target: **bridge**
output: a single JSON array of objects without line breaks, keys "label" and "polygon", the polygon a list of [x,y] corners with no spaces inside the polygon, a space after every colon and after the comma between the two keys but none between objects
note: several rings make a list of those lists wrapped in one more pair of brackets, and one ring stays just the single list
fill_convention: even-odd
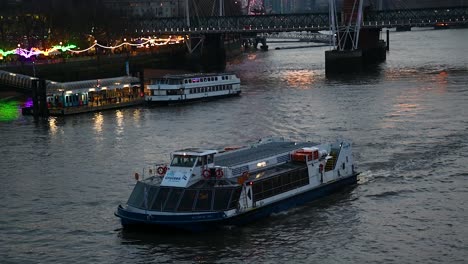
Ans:
[{"label": "bridge", "polygon": [[[311,13],[307,14],[290,14],[235,16],[192,17],[189,19],[183,17],[177,18],[156,18],[137,21],[128,25],[128,31],[134,35],[165,34],[209,34],[232,33],[265,33],[280,32],[303,31],[317,31],[330,29],[330,22],[329,13]],[[440,8],[404,9],[398,10],[372,11],[364,11],[364,14],[361,28],[371,28],[420,27],[436,26],[442,23],[450,25],[468,25],[468,6],[458,6],[460,7]],[[338,18],[338,23],[342,24],[341,18]]]},{"label": "bridge", "polygon": [[342,10],[337,11],[335,1],[330,1],[330,11],[326,13],[280,14],[267,14],[243,16],[223,16],[221,11],[218,16],[189,16],[174,18],[160,18],[137,20],[127,26],[127,32],[135,36],[160,34],[189,36],[185,40],[190,55],[199,47],[207,51],[198,50],[199,54],[193,57],[203,57],[207,65],[218,65],[218,71],[225,68],[225,50],[223,42],[232,36],[242,36],[243,39],[252,38],[256,46],[258,42],[262,42],[262,50],[268,50],[264,34],[292,32],[315,32],[323,30],[333,30],[337,39],[331,38],[336,51],[326,53],[326,72],[335,71],[335,67],[341,71],[361,68],[362,65],[386,60],[386,48],[388,51],[388,33],[386,43],[379,39],[382,28],[400,28],[409,29],[413,27],[439,27],[462,26],[468,25],[468,6],[464,6],[441,8],[426,8],[377,11],[362,7],[363,0],[344,0]]},{"label": "bridge", "polygon": [[[428,8],[375,11],[360,7],[361,13],[357,16],[353,14],[354,6],[350,12],[348,7],[336,13],[332,21],[331,17],[332,11],[328,13],[280,14],[237,16],[203,16],[136,19],[128,22],[124,36],[132,35],[136,37],[159,35],[183,35],[189,53],[184,62],[195,70],[212,71],[223,71],[226,65],[226,51],[236,49],[240,51],[242,42],[248,38],[253,38],[256,43],[262,42],[262,49],[268,49],[265,38],[272,33],[293,34],[290,32],[301,32],[308,34],[322,30],[331,30],[336,33],[330,42],[337,47],[333,52],[327,51],[325,60],[326,72],[331,68],[340,66],[343,70],[360,68],[361,62],[366,60],[373,63],[385,60],[388,47],[389,33],[387,33],[387,43],[380,39],[382,28],[399,28],[449,26],[468,26],[468,6],[464,6],[441,8]],[[355,5],[358,0],[344,0],[343,2],[350,5]],[[320,36],[325,38],[320,42],[329,42],[328,36]],[[12,77],[4,74],[0,78],[8,79]],[[29,86],[31,81],[24,78],[24,82]]]},{"label": "bridge", "polygon": [[[271,34],[265,33],[258,34],[258,37],[263,37],[269,40],[268,41],[268,42],[272,43],[271,39],[272,40],[276,42],[291,42],[291,40],[296,40],[300,42],[309,42],[322,43],[326,43],[328,44],[332,42],[332,35],[323,34],[319,33],[311,32],[281,32],[279,33],[275,33]],[[285,40],[286,41],[281,41],[281,40]]]}]

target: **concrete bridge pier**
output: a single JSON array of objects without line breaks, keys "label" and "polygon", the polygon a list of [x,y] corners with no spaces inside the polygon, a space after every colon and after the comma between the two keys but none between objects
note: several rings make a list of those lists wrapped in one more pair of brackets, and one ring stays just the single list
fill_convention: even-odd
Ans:
[{"label": "concrete bridge pier", "polygon": [[325,52],[325,66],[326,74],[354,73],[359,72],[368,66],[385,61],[386,57],[387,46],[385,41],[380,39],[380,33],[381,29],[361,29],[359,37],[358,48],[353,50],[351,41],[345,41],[349,44],[344,45],[343,50],[331,50]]},{"label": "concrete bridge pier", "polygon": [[396,27],[396,31],[400,32],[405,31],[411,31],[411,27],[410,25],[406,25],[404,26],[398,26]]},{"label": "concrete bridge pier", "polygon": [[31,82],[32,87],[32,92],[33,108],[32,106],[33,115],[36,120],[40,117],[45,118],[49,116],[48,106],[47,105],[46,84],[46,80],[42,79],[36,79]]},{"label": "concrete bridge pier", "polygon": [[206,34],[197,38],[196,42],[194,37],[191,37],[191,41],[189,49],[189,53],[187,54],[186,63],[188,64],[188,68],[197,72],[204,71],[202,72],[224,71],[226,66],[226,50],[224,46],[224,38],[223,34]]},{"label": "concrete bridge pier", "polygon": [[359,47],[362,51],[364,65],[374,64],[382,62],[386,60],[386,56],[387,46],[385,41],[380,39],[380,35],[381,29],[361,29],[360,32],[359,43]]},{"label": "concrete bridge pier", "polygon": [[345,50],[341,51],[337,50],[329,50],[325,52],[325,69],[326,75],[361,72],[362,68],[362,50]]},{"label": "concrete bridge pier", "polygon": [[266,37],[262,36],[256,36],[255,39],[255,44],[254,46],[256,50],[259,43],[261,43],[262,44],[261,49],[261,50],[266,51],[268,50],[268,46],[266,41]]},{"label": "concrete bridge pier", "polygon": [[203,53],[201,58],[202,66],[205,71],[224,71],[226,67],[226,51],[224,43],[224,38],[223,34],[205,34],[205,44],[203,47]]}]

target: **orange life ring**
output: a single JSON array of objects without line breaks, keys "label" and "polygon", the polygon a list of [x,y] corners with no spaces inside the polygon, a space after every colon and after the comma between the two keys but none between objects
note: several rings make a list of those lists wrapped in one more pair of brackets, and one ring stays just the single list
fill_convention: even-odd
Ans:
[{"label": "orange life ring", "polygon": [[216,178],[220,179],[221,178],[224,176],[224,173],[222,169],[217,169],[216,172]]},{"label": "orange life ring", "polygon": [[202,175],[205,179],[209,179],[211,176],[211,172],[207,169],[206,169],[202,171]]},{"label": "orange life ring", "polygon": [[159,168],[158,166],[157,173],[160,175],[164,175],[166,173],[167,169],[167,167],[160,166]]}]

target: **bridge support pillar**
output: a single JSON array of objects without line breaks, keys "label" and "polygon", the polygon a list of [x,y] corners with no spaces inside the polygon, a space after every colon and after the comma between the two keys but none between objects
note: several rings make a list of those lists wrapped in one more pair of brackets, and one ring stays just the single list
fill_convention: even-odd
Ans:
[{"label": "bridge support pillar", "polygon": [[386,49],[387,47],[385,41],[380,40],[380,33],[381,29],[361,29],[360,32],[358,45],[358,49],[354,50],[351,49],[351,45],[348,46],[344,45],[344,50],[333,50],[325,52],[325,70],[327,75],[346,73],[353,73],[360,72],[369,65],[373,65],[386,60]]},{"label": "bridge support pillar", "polygon": [[42,79],[34,79],[36,80],[32,80],[32,90],[33,110],[33,114],[35,119],[38,119],[40,117],[48,117],[49,114],[47,105],[46,84],[46,80]]},{"label": "bridge support pillar", "polygon": [[390,39],[389,35],[389,31],[387,28],[386,33],[386,51],[389,51],[389,46],[390,48],[389,41],[389,37]]},{"label": "bridge support pillar", "polygon": [[188,54],[188,64],[189,68],[193,71],[202,71],[206,72],[219,71],[224,71],[226,66],[226,51],[224,45],[224,38],[222,34],[204,34],[203,44],[196,48],[192,53]]},{"label": "bridge support pillar", "polygon": [[222,34],[206,34],[203,38],[201,45],[197,43],[192,44],[198,47],[193,47],[193,50],[187,56],[186,62],[188,63],[188,68],[194,71],[202,71],[206,72],[217,71],[224,71],[226,66],[226,51],[224,45],[224,38]]},{"label": "bridge support pillar", "polygon": [[359,42],[359,47],[362,51],[363,56],[363,60],[365,65],[378,63],[382,62],[386,60],[386,51],[387,47],[385,41],[380,39],[380,35],[381,29],[361,29],[360,33]]},{"label": "bridge support pillar", "polygon": [[325,52],[325,69],[326,75],[360,72],[362,69],[362,50],[345,50],[341,51],[337,50],[329,50]]},{"label": "bridge support pillar", "polygon": [[266,37],[264,37],[256,36],[255,39],[255,49],[257,49],[258,43],[262,43],[261,50],[266,51],[268,50],[268,46],[266,42]]},{"label": "bridge support pillar", "polygon": [[398,32],[405,31],[411,31],[411,26],[397,26],[396,29],[396,31],[400,31]]}]

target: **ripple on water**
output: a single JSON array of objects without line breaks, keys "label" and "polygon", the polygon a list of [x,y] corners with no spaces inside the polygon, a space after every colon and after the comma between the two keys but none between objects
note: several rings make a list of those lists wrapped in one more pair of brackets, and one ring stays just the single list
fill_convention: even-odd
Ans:
[{"label": "ripple on water", "polygon": [[[223,100],[179,106],[149,108],[141,107],[54,119],[35,123],[29,117],[6,123],[0,121],[0,196],[2,203],[0,218],[0,259],[15,263],[123,263],[127,262],[190,263],[387,263],[396,262],[419,263],[461,263],[468,258],[466,239],[468,235],[466,206],[468,150],[467,119],[468,84],[466,29],[440,31],[392,32],[392,50],[378,70],[368,74],[330,78],[325,76],[323,68],[323,48],[248,53],[237,63],[228,65],[228,70],[235,72],[242,78],[243,92],[241,96]],[[352,139],[359,175],[359,184],[345,191],[242,227],[227,227],[217,231],[200,234],[161,232],[130,232],[123,230],[113,212],[119,203],[125,203],[134,185],[132,175],[146,165],[167,161],[170,152],[185,147],[223,147],[227,145],[243,145],[269,135],[279,135],[319,142],[344,138]]]}]

